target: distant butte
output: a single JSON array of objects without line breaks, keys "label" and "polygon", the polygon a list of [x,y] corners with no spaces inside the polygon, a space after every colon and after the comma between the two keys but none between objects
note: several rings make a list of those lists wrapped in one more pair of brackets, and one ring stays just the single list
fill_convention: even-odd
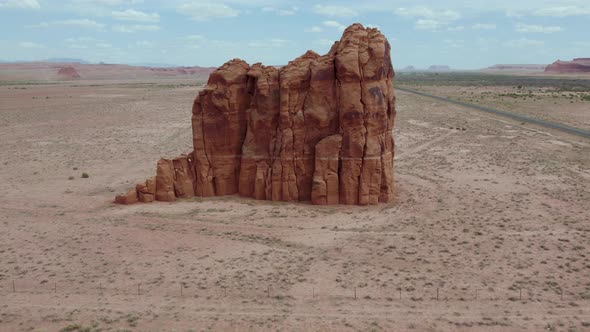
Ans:
[{"label": "distant butte", "polygon": [[590,73],[590,58],[576,58],[571,61],[563,61],[559,60],[547,66],[545,70],[546,73]]},{"label": "distant butte", "polygon": [[284,201],[309,201],[318,205],[338,204],[355,205],[366,205],[392,201],[394,194],[393,182],[395,97],[393,86],[394,71],[391,63],[389,43],[379,30],[353,24],[345,30],[340,41],[335,43],[327,54],[322,56],[310,51],[280,68],[258,64],[250,65],[239,59],[229,61],[212,73],[205,88],[198,93],[192,110],[193,151],[173,159],[161,159],[157,165],[156,176],[116,197],[115,202],[123,204],[157,201],[173,201],[178,198],[218,196],[236,194],[261,200]]},{"label": "distant butte", "polygon": [[57,73],[59,78],[68,80],[73,79],[77,79],[81,78],[81,77],[75,68],[71,66],[65,66],[67,67],[60,68]]}]

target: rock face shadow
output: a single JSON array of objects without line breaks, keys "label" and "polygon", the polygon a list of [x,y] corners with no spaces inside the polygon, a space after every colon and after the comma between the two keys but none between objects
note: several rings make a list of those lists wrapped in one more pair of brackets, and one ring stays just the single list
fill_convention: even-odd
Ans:
[{"label": "rock face shadow", "polygon": [[157,176],[116,197],[115,202],[123,204],[157,201],[173,201],[177,198],[219,196],[237,194],[262,200],[283,201],[309,201],[318,205],[369,205],[392,201],[394,194],[393,181],[395,98],[393,86],[394,71],[391,62],[389,43],[379,30],[353,24],[344,31],[341,41],[335,42],[328,54],[321,56],[311,50],[280,68],[265,66],[259,63],[251,66],[239,58],[228,61],[210,75],[207,86],[200,91],[194,102],[192,111],[193,151],[174,159],[162,159],[157,163]]}]

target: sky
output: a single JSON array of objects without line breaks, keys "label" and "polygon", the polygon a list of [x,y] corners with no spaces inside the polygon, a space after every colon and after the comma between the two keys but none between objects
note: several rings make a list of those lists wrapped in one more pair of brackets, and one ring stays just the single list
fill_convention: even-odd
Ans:
[{"label": "sky", "polygon": [[311,49],[321,54],[326,53],[334,41],[339,39],[345,27],[355,22],[380,29],[392,44],[392,60],[396,69],[410,66],[425,68],[431,65],[448,65],[457,69],[476,69],[498,64],[548,64],[558,59],[567,60],[577,57],[590,57],[590,0],[377,0],[306,1],[301,0],[50,0],[0,0],[0,61],[31,61],[52,58],[80,58],[94,63],[163,64],[190,66],[219,66],[232,58],[241,58],[250,63],[261,62],[268,65],[282,65]]}]

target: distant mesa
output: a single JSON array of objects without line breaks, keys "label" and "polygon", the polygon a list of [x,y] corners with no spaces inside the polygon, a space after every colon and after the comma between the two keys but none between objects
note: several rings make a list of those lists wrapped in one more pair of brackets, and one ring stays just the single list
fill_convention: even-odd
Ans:
[{"label": "distant mesa", "polygon": [[178,67],[178,65],[165,63],[154,63],[146,62],[144,63],[131,63],[128,65],[132,66],[145,67],[164,68],[169,68]]},{"label": "distant mesa", "polygon": [[447,65],[432,65],[426,69],[421,69],[414,66],[407,66],[397,71],[402,72],[423,72],[421,73],[430,72],[448,72],[453,71],[451,67]]},{"label": "distant mesa", "polygon": [[158,68],[150,67],[146,67],[155,74],[159,76],[169,76],[188,75],[209,74],[215,70],[215,67],[162,67]]},{"label": "distant mesa", "polygon": [[545,73],[590,73],[590,58],[576,58],[571,61],[563,61],[559,60],[549,65],[545,69]]},{"label": "distant mesa", "polygon": [[482,71],[495,71],[508,72],[506,71],[516,72],[516,71],[520,72],[524,71],[529,72],[540,72],[544,71],[547,66],[546,64],[498,64],[482,69]]},{"label": "distant mesa", "polygon": [[413,66],[407,66],[405,67],[400,70],[397,71],[401,72],[412,72],[419,71]]},{"label": "distant mesa", "polygon": [[59,78],[67,80],[80,79],[81,77],[77,71],[73,66],[67,66],[60,69],[59,68],[58,74],[57,72]]},{"label": "distant mesa", "polygon": [[447,65],[431,65],[428,69],[428,71],[437,72],[446,72],[451,71],[451,67]]},{"label": "distant mesa", "polygon": [[[42,81],[51,80],[65,80],[82,79],[86,80],[107,79],[129,79],[152,78],[174,78],[178,77],[187,78],[205,78],[216,68],[208,67],[183,67],[163,68],[140,66],[132,66],[124,64],[118,64],[102,63],[93,64],[70,62],[13,62],[11,63],[0,63],[0,80],[38,80]],[[62,59],[65,61],[73,61],[77,59]]]}]

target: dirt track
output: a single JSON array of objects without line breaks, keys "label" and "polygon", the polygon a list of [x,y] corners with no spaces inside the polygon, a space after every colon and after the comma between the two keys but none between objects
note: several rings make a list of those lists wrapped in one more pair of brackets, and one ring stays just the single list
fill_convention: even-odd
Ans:
[{"label": "dirt track", "polygon": [[[0,148],[2,152],[0,175],[4,190],[0,194],[0,330],[58,330],[71,324],[96,325],[105,330],[278,330],[475,330],[493,331],[590,329],[590,250],[589,241],[590,143],[587,139],[488,115],[399,91],[396,130],[396,181],[398,196],[393,204],[370,207],[316,207],[305,204],[270,203],[231,197],[129,206],[112,205],[113,196],[153,174],[159,156],[174,156],[191,149],[190,107],[197,88],[171,84],[148,86],[115,82],[31,86],[18,90],[11,86],[0,87]],[[91,176],[82,180],[82,171]]]}]

